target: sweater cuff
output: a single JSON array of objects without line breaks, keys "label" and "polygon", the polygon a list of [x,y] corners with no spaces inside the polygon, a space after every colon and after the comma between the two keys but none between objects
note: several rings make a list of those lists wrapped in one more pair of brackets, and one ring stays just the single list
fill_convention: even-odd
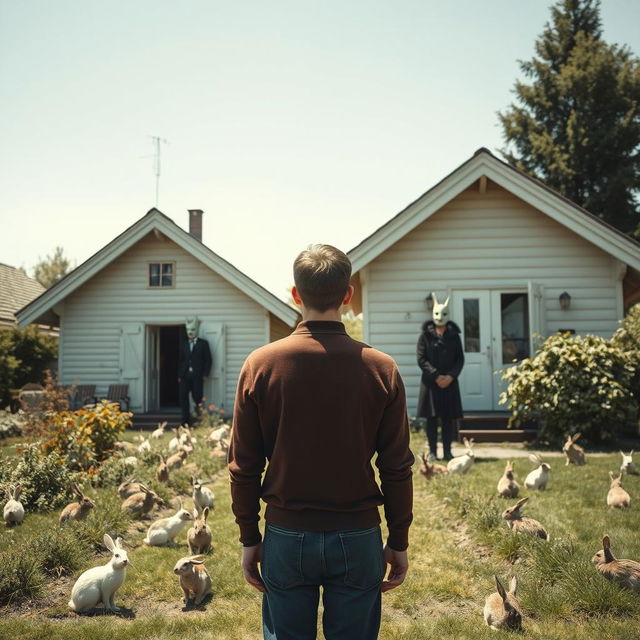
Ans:
[{"label": "sweater cuff", "polygon": [[262,537],[257,524],[255,526],[251,526],[241,527],[240,532],[240,540],[241,544],[245,547],[249,547],[254,546],[258,544],[262,541]]},{"label": "sweater cuff", "polygon": [[395,551],[405,551],[408,546],[408,528],[406,529],[399,529],[389,530],[387,541],[387,546]]}]

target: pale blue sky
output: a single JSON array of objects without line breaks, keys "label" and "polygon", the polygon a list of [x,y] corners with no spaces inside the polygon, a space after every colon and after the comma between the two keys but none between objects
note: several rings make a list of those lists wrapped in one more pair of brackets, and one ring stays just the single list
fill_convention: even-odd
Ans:
[{"label": "pale blue sky", "polygon": [[[311,242],[329,242],[347,251],[484,145],[494,152],[503,145],[495,111],[506,108],[519,71],[517,60],[532,57],[534,41],[548,19],[550,2],[531,0],[284,1],[144,0],[0,0],[0,262],[29,268],[58,244],[79,265],[155,205],[155,181],[152,169],[152,134],[164,137],[159,209],[185,228],[188,208],[204,209],[204,240],[207,245],[282,298],[291,282],[291,264],[296,254]],[[610,42],[626,43],[640,55],[640,2],[633,0],[602,1],[604,36]]]}]

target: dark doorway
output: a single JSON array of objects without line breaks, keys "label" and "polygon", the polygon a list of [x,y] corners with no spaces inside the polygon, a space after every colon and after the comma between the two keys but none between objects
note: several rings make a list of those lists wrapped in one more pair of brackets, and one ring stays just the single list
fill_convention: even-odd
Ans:
[{"label": "dark doorway", "polygon": [[161,408],[171,408],[179,406],[178,375],[178,371],[179,351],[181,343],[186,339],[184,326],[180,325],[174,326],[159,326],[159,333],[160,340],[159,351],[159,399]]}]

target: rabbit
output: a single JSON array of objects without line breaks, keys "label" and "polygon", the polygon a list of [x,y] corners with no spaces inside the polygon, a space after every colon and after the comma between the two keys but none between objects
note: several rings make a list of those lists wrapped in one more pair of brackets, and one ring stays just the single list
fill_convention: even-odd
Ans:
[{"label": "rabbit", "polygon": [[124,454],[134,454],[138,452],[138,446],[130,442],[124,441],[118,441],[114,443],[114,448]]},{"label": "rabbit", "polygon": [[123,459],[123,463],[126,467],[130,467],[135,468],[138,464],[139,461],[137,457],[132,455],[133,456],[128,456],[124,458]]},{"label": "rabbit", "polygon": [[180,449],[178,452],[168,457],[166,461],[166,465],[170,470],[180,468],[187,456],[187,452],[183,449]]},{"label": "rabbit", "polygon": [[632,459],[634,451],[632,449],[628,455],[621,450],[620,453],[622,457],[622,463],[619,471],[626,473],[630,475],[637,475],[637,471],[636,466]]},{"label": "rabbit", "polygon": [[506,464],[505,470],[497,485],[498,494],[502,497],[507,498],[517,498],[519,491],[519,486],[516,480],[515,482],[513,471],[514,465],[510,460]]},{"label": "rabbit", "polygon": [[168,425],[167,421],[162,423],[158,424],[158,427],[152,432],[150,437],[153,439],[161,439],[164,435],[165,430]]},{"label": "rabbit", "polygon": [[627,588],[640,591],[640,562],[626,559],[618,560],[614,558],[610,549],[610,539],[608,535],[603,536],[603,549],[599,550],[592,558],[592,561],[595,565],[599,573],[609,580],[617,583],[621,586]]},{"label": "rabbit", "polygon": [[173,438],[170,440],[168,445],[169,451],[176,451],[179,447],[181,443],[181,431],[179,426],[178,428],[171,429],[175,434]]},{"label": "rabbit", "polygon": [[78,613],[93,608],[101,601],[106,610],[117,613],[121,610],[114,603],[114,597],[116,592],[124,582],[126,575],[126,567],[132,565],[122,545],[122,538],[118,537],[115,541],[106,533],[103,539],[106,548],[113,553],[108,563],[104,565],[94,567],[83,572],[76,581],[72,589],[71,598],[68,604],[69,608]]},{"label": "rabbit", "polygon": [[136,480],[134,476],[130,476],[127,480],[120,484],[117,490],[118,494],[121,499],[125,499],[132,495],[140,492],[143,485]]},{"label": "rabbit", "polygon": [[19,500],[22,490],[21,486],[6,488],[7,501],[8,500],[3,509],[3,518],[7,526],[12,526],[18,524],[23,524],[25,513],[24,507]]},{"label": "rabbit", "polygon": [[215,446],[210,453],[210,457],[215,458],[225,458],[228,456],[229,446],[229,440],[221,439]]},{"label": "rabbit", "polygon": [[193,510],[194,526],[189,529],[187,533],[187,538],[190,554],[207,554],[211,549],[211,545],[212,535],[210,527],[205,523],[209,514],[209,507],[204,507],[201,519],[196,509]]},{"label": "rabbit", "polygon": [[169,478],[169,469],[162,455],[158,454],[160,461],[156,470],[156,478],[158,482],[167,482]]},{"label": "rabbit", "polygon": [[610,488],[606,497],[607,505],[611,508],[626,508],[630,506],[631,498],[629,494],[622,487],[621,482],[622,472],[616,477],[613,472],[609,471],[610,483]]},{"label": "rabbit", "polygon": [[151,447],[149,438],[142,438],[142,435],[141,437],[141,443],[138,447],[138,452],[141,453],[151,452]]},{"label": "rabbit", "polygon": [[203,486],[206,483],[198,480],[192,476],[191,479],[191,483],[193,488],[192,493],[194,504],[199,514],[201,513],[205,507],[209,507],[211,510],[214,506],[214,495],[211,490]]},{"label": "rabbit", "polygon": [[230,425],[225,424],[220,427],[211,431],[206,440],[207,443],[214,449],[222,440],[228,439],[230,432]]},{"label": "rabbit", "polygon": [[515,576],[511,578],[508,594],[496,575],[495,577],[497,591],[486,597],[483,613],[485,621],[490,628],[494,630],[507,629],[521,631],[522,627],[522,612],[520,604],[516,598],[517,580]]},{"label": "rabbit", "polygon": [[90,510],[94,508],[95,504],[90,498],[82,493],[74,483],[72,483],[71,488],[78,498],[79,502],[73,502],[64,507],[59,518],[59,524],[64,524],[70,520],[74,520],[78,521],[83,520],[88,516]]},{"label": "rabbit", "polygon": [[540,490],[545,490],[550,479],[550,465],[545,462],[536,454],[530,454],[529,459],[533,464],[537,465],[537,468],[530,472],[525,479],[524,484],[527,489]]},{"label": "rabbit", "polygon": [[447,469],[449,473],[466,473],[472,466],[474,462],[474,454],[472,450],[473,444],[473,439],[462,438],[466,448],[465,453],[450,460],[447,465]]},{"label": "rabbit", "polygon": [[184,604],[188,606],[193,596],[193,605],[200,605],[206,597],[211,591],[212,586],[211,579],[204,565],[204,558],[202,555],[192,556],[190,557],[182,557],[176,564],[174,568],[174,573],[180,576],[180,585],[184,593]]},{"label": "rabbit", "polygon": [[419,471],[425,478],[426,480],[430,480],[434,475],[438,475],[447,474],[448,472],[446,467],[442,465],[435,463],[430,463],[426,455],[423,452],[420,456],[422,463],[420,466]]},{"label": "rabbit", "polygon": [[191,514],[183,508],[181,500],[180,506],[177,512],[173,516],[159,519],[152,523],[148,529],[147,535],[143,541],[146,545],[159,546],[169,543],[173,543],[175,537],[188,521],[193,519]]},{"label": "rabbit", "polygon": [[122,503],[121,507],[122,511],[125,511],[132,515],[143,516],[147,515],[156,503],[160,506],[164,506],[164,502],[156,493],[149,489],[145,485],[141,485],[141,491],[130,496]]},{"label": "rabbit", "polygon": [[563,446],[562,450],[566,458],[566,467],[570,464],[575,464],[579,466],[585,464],[585,456],[584,449],[574,443],[580,438],[581,434],[579,432],[573,435],[567,434],[567,439]]},{"label": "rabbit", "polygon": [[507,521],[508,526],[513,532],[520,533],[520,532],[533,534],[545,540],[549,540],[549,536],[541,523],[534,519],[520,514],[520,508],[530,499],[527,497],[521,499],[513,506],[506,509],[502,514],[502,518]]}]

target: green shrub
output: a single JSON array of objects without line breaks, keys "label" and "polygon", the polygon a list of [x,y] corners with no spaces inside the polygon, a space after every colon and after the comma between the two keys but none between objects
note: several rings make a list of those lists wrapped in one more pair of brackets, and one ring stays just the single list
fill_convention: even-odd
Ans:
[{"label": "green shrub", "polygon": [[13,413],[7,410],[0,410],[0,439],[3,439],[13,437],[18,437],[22,435],[23,428],[25,423],[24,414],[21,410],[16,413]]},{"label": "green shrub", "polygon": [[38,598],[42,592],[45,581],[45,576],[40,567],[40,559],[34,554],[28,552],[23,546],[0,553],[0,605],[13,604],[22,600]]},{"label": "green shrub", "polygon": [[30,553],[34,554],[39,560],[38,566],[49,576],[57,577],[74,571],[80,568],[90,557],[90,547],[86,540],[79,536],[69,527],[62,527],[56,531],[54,535],[49,531],[40,533],[29,542]]},{"label": "green shrub", "polygon": [[595,336],[572,336],[565,334],[547,338],[538,348],[535,355],[504,371],[503,377],[508,383],[507,391],[501,394],[500,402],[511,409],[510,426],[519,426],[531,419],[536,420],[541,430],[538,436],[556,445],[564,441],[566,433],[580,431],[584,440],[594,443],[614,440],[619,428],[633,420],[636,414],[637,403],[630,389],[635,370],[632,360],[611,341]]},{"label": "green shrub", "polygon": [[70,501],[71,495],[70,485],[75,479],[75,475],[69,469],[66,464],[65,458],[54,452],[46,453],[42,451],[39,443],[26,444],[19,452],[20,456],[12,466],[3,461],[3,470],[0,474],[0,490],[3,494],[8,485],[19,485],[23,488],[20,500],[27,511],[41,510],[45,511],[62,507]]},{"label": "green shrub", "polygon": [[614,334],[612,338],[612,344],[622,350],[627,356],[635,368],[635,372],[631,381],[631,388],[637,403],[640,404],[640,303],[633,306],[629,311],[623,320],[622,325]]},{"label": "green shrub", "polygon": [[74,533],[80,541],[95,550],[100,551],[104,549],[103,537],[106,532],[114,539],[118,536],[127,539],[127,530],[130,520],[129,515],[121,510],[122,503],[115,490],[111,493],[103,492],[95,501],[96,505],[84,521],[68,523]]}]

